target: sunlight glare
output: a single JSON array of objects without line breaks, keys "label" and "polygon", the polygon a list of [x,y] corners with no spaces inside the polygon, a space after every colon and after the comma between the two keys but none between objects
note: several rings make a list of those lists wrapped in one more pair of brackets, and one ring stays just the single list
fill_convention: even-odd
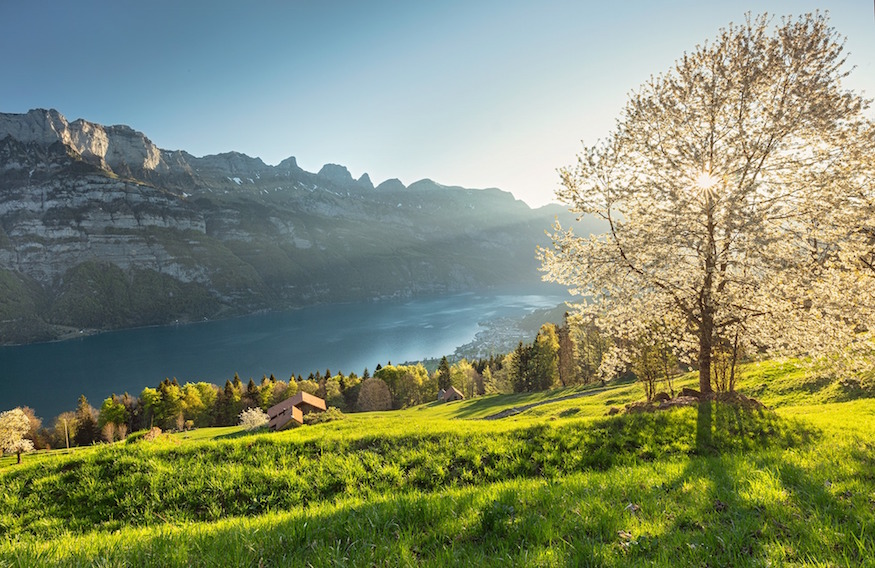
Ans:
[{"label": "sunlight glare", "polygon": [[697,177],[695,181],[696,186],[704,190],[708,190],[712,188],[720,182],[719,178],[712,175],[707,171],[702,171]]}]

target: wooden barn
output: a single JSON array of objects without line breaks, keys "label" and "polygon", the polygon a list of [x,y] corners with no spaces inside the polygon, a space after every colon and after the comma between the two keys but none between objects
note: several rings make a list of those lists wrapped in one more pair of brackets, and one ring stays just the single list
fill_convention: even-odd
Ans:
[{"label": "wooden barn", "polygon": [[450,386],[444,393],[442,399],[445,403],[446,402],[465,399],[463,393],[454,387]]},{"label": "wooden barn", "polygon": [[303,416],[314,411],[326,411],[326,404],[323,399],[302,391],[268,409],[267,413],[270,419],[267,427],[272,430],[282,430],[294,424],[303,424]]}]

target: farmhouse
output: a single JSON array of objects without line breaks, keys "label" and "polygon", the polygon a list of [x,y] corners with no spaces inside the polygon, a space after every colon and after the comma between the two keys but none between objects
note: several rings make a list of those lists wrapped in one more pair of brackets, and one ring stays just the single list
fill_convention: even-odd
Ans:
[{"label": "farmhouse", "polygon": [[314,411],[326,411],[326,404],[323,399],[302,391],[291,397],[275,405],[268,409],[267,413],[270,419],[267,427],[272,430],[282,430],[294,424],[303,424],[303,416]]},{"label": "farmhouse", "polygon": [[460,400],[464,399],[464,395],[457,389],[453,386],[450,386],[444,393],[442,399],[445,402]]}]

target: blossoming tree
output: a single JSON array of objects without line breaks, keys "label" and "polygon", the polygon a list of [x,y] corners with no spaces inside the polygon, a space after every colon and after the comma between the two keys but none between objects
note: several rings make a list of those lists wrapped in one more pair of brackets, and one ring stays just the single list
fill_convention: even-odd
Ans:
[{"label": "blossoming tree", "polygon": [[0,413],[0,449],[3,452],[15,453],[17,456],[17,463],[21,464],[21,454],[33,450],[34,446],[31,440],[24,438],[30,427],[30,423],[25,413],[19,408]]},{"label": "blossoming tree", "polygon": [[[868,101],[841,86],[847,74],[842,40],[821,13],[783,19],[778,26],[766,15],[721,30],[717,38],[684,55],[670,71],[650,79],[631,96],[613,132],[599,144],[585,148],[575,165],[561,170],[562,186],[556,195],[576,213],[601,217],[610,228],[605,234],[583,237],[557,226],[552,248],[539,251],[547,279],[561,283],[591,300],[583,309],[598,318],[600,325],[619,337],[633,337],[657,324],[671,323],[678,348],[689,347],[689,359],[698,365],[700,391],[712,392],[712,358],[719,349],[737,353],[742,344],[774,349],[811,345],[812,332],[825,323],[844,338],[858,337],[870,317],[863,297],[871,295],[873,270],[866,271],[862,262],[871,246],[871,209],[873,190],[873,125],[866,116]],[[846,285],[855,290],[855,298],[840,290]]]}]

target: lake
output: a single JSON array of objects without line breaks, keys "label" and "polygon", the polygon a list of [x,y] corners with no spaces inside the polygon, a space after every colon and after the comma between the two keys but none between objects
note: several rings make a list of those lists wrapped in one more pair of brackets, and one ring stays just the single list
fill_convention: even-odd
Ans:
[{"label": "lake", "polygon": [[83,393],[96,408],[112,393],[138,395],[145,386],[155,386],[165,378],[175,377],[181,382],[207,381],[221,386],[237,372],[245,384],[251,376],[259,383],[263,374],[287,381],[292,373],[305,376],[318,370],[361,374],[365,366],[372,372],[378,363],[385,365],[389,360],[399,363],[452,354],[455,348],[472,340],[478,329],[478,322],[501,317],[521,316],[538,308],[551,308],[570,298],[566,294],[470,293],[392,301],[325,305],[194,324],[116,331],[58,342],[0,348],[0,412],[19,406],[31,406],[46,424],[61,411],[74,410],[79,396]]}]

